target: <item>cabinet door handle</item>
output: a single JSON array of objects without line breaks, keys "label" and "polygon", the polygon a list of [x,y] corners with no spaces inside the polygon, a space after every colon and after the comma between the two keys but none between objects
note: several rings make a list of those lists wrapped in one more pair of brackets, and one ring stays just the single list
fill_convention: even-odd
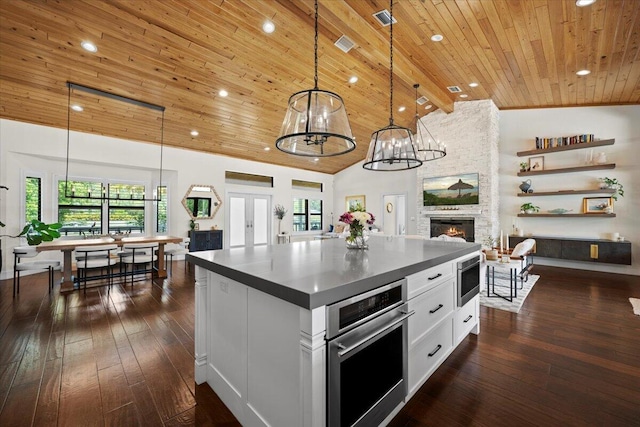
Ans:
[{"label": "cabinet door handle", "polygon": [[469,315],[468,318],[467,318],[462,322],[466,323],[471,320],[473,316],[471,315]]},{"label": "cabinet door handle", "polygon": [[438,273],[437,275],[430,277],[428,277],[428,280],[434,280],[442,276],[442,273]]},{"label": "cabinet door handle", "polygon": [[436,308],[429,311],[430,314],[432,314],[436,312],[442,308],[443,308],[443,304],[439,304]]},{"label": "cabinet door handle", "polygon": [[438,344],[435,350],[428,354],[428,357],[433,357],[442,347],[442,345]]}]

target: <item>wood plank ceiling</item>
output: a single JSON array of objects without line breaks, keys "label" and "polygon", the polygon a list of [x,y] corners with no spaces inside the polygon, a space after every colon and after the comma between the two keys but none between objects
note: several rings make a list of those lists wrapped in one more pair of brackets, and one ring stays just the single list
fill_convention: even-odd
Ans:
[{"label": "wood plank ceiling", "polygon": [[[315,160],[284,154],[274,147],[291,93],[313,88],[313,0],[50,0],[34,1],[0,0],[0,117],[67,129],[68,81],[166,107],[164,130],[165,145],[334,174],[364,158],[371,132],[389,124],[389,27],[382,27],[371,14],[390,7],[382,0],[319,0],[319,87],[343,96],[358,145],[356,150],[346,155]],[[419,95],[428,97],[431,110],[419,105],[420,116],[438,108],[451,113],[455,102],[490,98],[501,109],[593,105],[636,104],[640,102],[640,0],[599,0],[589,7],[577,7],[574,0],[394,0],[394,117],[397,124],[409,126],[415,114],[413,83],[421,84]],[[85,112],[72,115],[71,128],[139,141],[158,142],[158,118],[142,119],[133,110],[100,105],[73,92],[85,105]],[[346,54],[333,44],[343,33],[356,43],[356,47]],[[80,47],[82,40],[96,43],[98,51],[91,54]],[[268,35],[261,30],[266,19],[275,23],[276,31]],[[445,87],[459,85],[466,98],[449,92]],[[579,69],[589,69],[592,73],[580,78],[576,73]],[[436,33],[445,37],[440,43],[429,40]],[[227,98],[219,95],[221,88],[229,92]],[[355,84],[347,82],[351,76],[359,77]]]}]

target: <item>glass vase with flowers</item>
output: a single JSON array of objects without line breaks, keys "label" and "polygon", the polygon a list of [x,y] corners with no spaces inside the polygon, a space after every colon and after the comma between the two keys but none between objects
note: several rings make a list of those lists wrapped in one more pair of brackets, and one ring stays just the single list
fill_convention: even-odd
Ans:
[{"label": "glass vase with flowers", "polygon": [[375,219],[374,215],[366,211],[360,204],[356,204],[353,208],[341,215],[339,221],[349,225],[349,234],[345,239],[347,247],[353,249],[367,249],[368,231],[368,226],[374,224]]}]

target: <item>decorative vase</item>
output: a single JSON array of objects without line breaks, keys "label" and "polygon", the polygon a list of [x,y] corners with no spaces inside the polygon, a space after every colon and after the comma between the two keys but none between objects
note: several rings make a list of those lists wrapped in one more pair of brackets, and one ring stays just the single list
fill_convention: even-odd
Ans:
[{"label": "decorative vase", "polygon": [[354,230],[352,229],[349,236],[345,240],[347,248],[352,249],[366,249],[369,247],[366,243],[369,238],[368,232],[364,229],[360,230]]},{"label": "decorative vase", "polygon": [[519,187],[523,193],[527,193],[531,187],[531,180],[529,179],[527,180],[522,182]]}]

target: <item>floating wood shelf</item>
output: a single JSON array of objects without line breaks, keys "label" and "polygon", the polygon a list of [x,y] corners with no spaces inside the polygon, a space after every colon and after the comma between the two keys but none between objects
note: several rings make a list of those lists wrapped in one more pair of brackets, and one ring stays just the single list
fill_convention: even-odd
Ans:
[{"label": "floating wood shelf", "polygon": [[541,213],[529,214],[523,214],[521,213],[516,216],[521,217],[580,217],[603,218],[611,218],[616,217],[616,213],[606,214],[587,214],[583,213],[579,214],[568,214],[570,213],[562,214]]},{"label": "floating wood shelf", "polygon": [[523,193],[518,193],[517,196],[520,197],[551,196],[562,195],[573,195],[596,194],[614,194],[616,190],[608,189],[592,189],[590,190],[569,190],[549,191],[545,192]]},{"label": "floating wood shelf", "polygon": [[615,143],[615,139],[609,139],[605,140],[599,140],[591,142],[585,143],[580,143],[568,145],[559,146],[545,149],[539,149],[517,152],[517,157],[529,156],[547,153],[551,153],[564,151],[568,151],[578,149],[591,148],[603,146],[612,145]]},{"label": "floating wood shelf", "polygon": [[597,170],[614,169],[617,165],[614,163],[610,163],[608,164],[602,164],[586,166],[571,167],[565,168],[551,169],[547,169],[538,171],[534,171],[520,172],[516,175],[521,176],[530,176],[550,174],[566,173]]}]

